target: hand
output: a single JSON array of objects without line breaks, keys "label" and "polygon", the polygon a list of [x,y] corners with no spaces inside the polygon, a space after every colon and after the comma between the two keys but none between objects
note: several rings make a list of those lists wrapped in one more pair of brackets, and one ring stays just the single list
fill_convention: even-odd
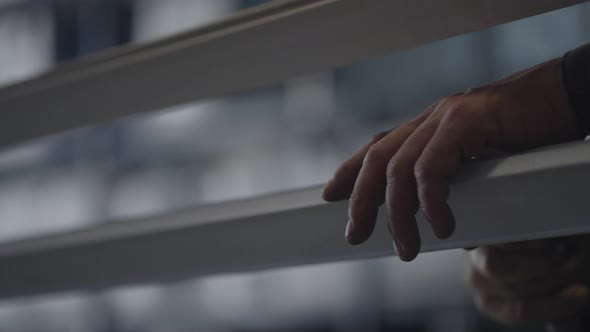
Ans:
[{"label": "hand", "polygon": [[470,269],[469,280],[474,292],[475,303],[482,312],[497,321],[509,325],[560,322],[576,319],[576,314],[587,308],[589,298],[590,266],[590,235],[525,242],[504,245],[480,247],[469,252],[468,259]]},{"label": "hand", "polygon": [[329,202],[350,198],[349,217],[345,237],[352,244],[359,244],[368,239],[374,229],[379,206],[386,202],[388,214],[388,224],[399,258],[407,261],[415,258],[421,247],[415,215],[420,207],[439,238],[447,238],[453,233],[455,220],[447,201],[449,197],[449,178],[457,169],[462,161],[478,155],[486,148],[511,151],[562,142],[582,137],[573,113],[569,108],[567,96],[561,82],[560,63],[559,58],[515,74],[498,82],[444,98],[436,102],[415,119],[389,132],[380,134],[341,165],[324,189],[323,198]]}]

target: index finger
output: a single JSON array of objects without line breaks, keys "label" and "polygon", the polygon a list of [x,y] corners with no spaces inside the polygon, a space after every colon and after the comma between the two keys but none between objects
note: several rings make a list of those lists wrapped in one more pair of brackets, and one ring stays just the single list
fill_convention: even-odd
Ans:
[{"label": "index finger", "polygon": [[365,156],[370,148],[388,134],[391,131],[385,131],[376,135],[371,141],[356,152],[337,169],[333,177],[326,185],[323,190],[322,195],[325,201],[331,202],[348,199],[353,191],[353,188],[363,163]]}]

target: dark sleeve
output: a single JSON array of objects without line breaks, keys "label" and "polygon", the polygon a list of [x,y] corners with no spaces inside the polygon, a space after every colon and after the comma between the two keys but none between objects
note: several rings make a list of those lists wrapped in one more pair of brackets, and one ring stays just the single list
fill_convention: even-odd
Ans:
[{"label": "dark sleeve", "polygon": [[569,99],[572,109],[575,113],[580,127],[586,135],[590,135],[590,43],[566,53],[562,60],[562,74],[563,80]]}]

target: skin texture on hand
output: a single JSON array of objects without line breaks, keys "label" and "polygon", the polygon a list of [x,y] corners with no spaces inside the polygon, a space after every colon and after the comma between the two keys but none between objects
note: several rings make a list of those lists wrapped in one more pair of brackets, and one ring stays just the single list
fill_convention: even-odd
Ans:
[{"label": "skin texture on hand", "polygon": [[522,325],[545,324],[551,322],[577,322],[577,314],[588,309],[590,291],[588,285],[590,278],[590,235],[526,242],[504,245],[479,247],[468,252],[469,272],[469,281],[474,293],[475,303],[482,312],[498,322],[510,325]]},{"label": "skin texture on hand", "polygon": [[454,231],[455,220],[451,209],[448,205],[450,179],[462,162],[478,155],[486,148],[509,151],[515,151],[582,138],[582,134],[570,109],[566,93],[562,83],[559,58],[512,75],[500,81],[441,99],[433,104],[415,119],[393,130],[378,135],[341,165],[324,189],[323,196],[328,202],[349,199],[349,220],[344,234],[350,244],[359,244],[367,240],[372,233],[376,222],[379,206],[385,203],[388,214],[388,227],[393,238],[397,253],[402,260],[408,261],[414,259],[420,250],[420,240],[415,215],[421,209],[438,238],[448,238]]}]

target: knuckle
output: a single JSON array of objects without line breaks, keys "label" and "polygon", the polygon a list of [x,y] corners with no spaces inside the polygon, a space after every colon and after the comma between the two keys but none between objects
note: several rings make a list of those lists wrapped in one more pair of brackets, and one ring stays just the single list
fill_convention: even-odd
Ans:
[{"label": "knuckle", "polygon": [[451,108],[455,105],[461,102],[461,96],[462,94],[458,93],[460,94],[454,94],[446,96],[442,98],[441,98],[432,105],[434,105],[437,112],[442,111],[446,111]]},{"label": "knuckle", "polygon": [[375,145],[370,148],[369,149],[364,159],[363,163],[366,164],[378,163],[382,163],[386,162],[387,158],[387,156],[385,152],[376,145]]},{"label": "knuckle", "polygon": [[335,172],[334,176],[336,180],[348,179],[352,177],[357,173],[358,173],[358,167],[353,166],[349,163],[345,163],[340,166],[340,168]]},{"label": "knuckle", "polygon": [[414,166],[414,175],[417,181],[420,182],[428,182],[428,180],[433,178],[434,174],[434,169],[433,165],[426,160],[422,159],[419,159]]},{"label": "knuckle", "polygon": [[442,100],[441,98],[428,106],[419,116],[415,118],[413,122],[417,123],[431,116],[441,104]]},{"label": "knuckle", "polygon": [[388,130],[387,131],[383,131],[378,133],[379,134],[374,135],[370,142],[370,144],[374,144],[378,142],[386,136],[392,131]]},{"label": "knuckle", "polygon": [[464,104],[458,101],[453,104],[449,106],[449,107],[446,111],[445,120],[454,122],[462,120],[465,116],[466,114]]},{"label": "knuckle", "polygon": [[443,105],[450,105],[456,102],[458,96],[460,96],[460,94],[453,94],[441,98],[435,102],[435,104],[440,106]]},{"label": "knuckle", "polygon": [[394,158],[388,163],[386,173],[388,181],[391,182],[395,180],[397,178],[403,177],[406,172],[406,166],[405,166]]}]

